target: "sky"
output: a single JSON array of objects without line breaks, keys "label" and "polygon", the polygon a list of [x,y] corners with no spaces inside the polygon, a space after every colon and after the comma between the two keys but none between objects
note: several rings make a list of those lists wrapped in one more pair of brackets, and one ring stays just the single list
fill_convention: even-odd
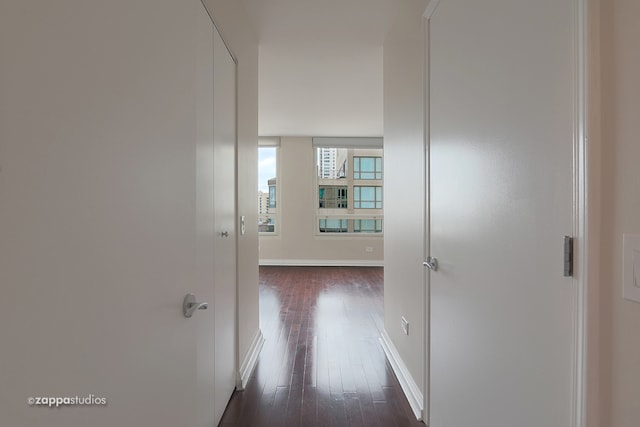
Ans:
[{"label": "sky", "polygon": [[264,192],[268,192],[268,180],[272,178],[276,177],[276,147],[259,147],[258,154],[258,190]]}]

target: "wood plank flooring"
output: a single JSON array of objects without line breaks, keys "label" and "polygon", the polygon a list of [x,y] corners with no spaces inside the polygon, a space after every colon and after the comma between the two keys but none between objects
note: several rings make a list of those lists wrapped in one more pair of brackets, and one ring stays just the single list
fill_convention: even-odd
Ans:
[{"label": "wood plank flooring", "polygon": [[260,325],[266,341],[254,372],[245,391],[234,393],[219,426],[259,427],[264,426],[375,426],[384,427],[425,426],[416,420],[386,359],[378,339],[383,326],[383,268],[358,267],[260,267]]}]

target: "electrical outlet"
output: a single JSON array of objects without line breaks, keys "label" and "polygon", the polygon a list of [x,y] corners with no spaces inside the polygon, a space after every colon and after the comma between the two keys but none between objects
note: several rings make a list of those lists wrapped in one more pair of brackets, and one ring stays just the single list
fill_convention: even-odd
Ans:
[{"label": "electrical outlet", "polygon": [[403,316],[401,319],[401,325],[402,329],[405,334],[405,335],[409,335],[409,323],[407,319]]}]

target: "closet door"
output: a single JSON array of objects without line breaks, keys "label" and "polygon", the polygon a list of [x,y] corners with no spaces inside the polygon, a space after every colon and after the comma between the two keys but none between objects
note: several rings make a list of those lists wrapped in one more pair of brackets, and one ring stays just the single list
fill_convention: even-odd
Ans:
[{"label": "closet door", "polygon": [[214,29],[214,90],[213,94],[214,112],[214,144],[213,148],[214,170],[214,222],[215,226],[214,253],[214,286],[215,292],[213,306],[215,314],[215,401],[216,423],[220,419],[236,385],[236,304],[236,211],[236,64],[217,30]]},{"label": "closet door", "polygon": [[197,214],[197,281],[196,296],[198,301],[205,301],[209,303],[208,309],[200,311],[190,320],[197,322],[197,427],[217,425],[235,388],[236,380],[236,230],[235,223],[236,187],[235,183],[236,145],[236,100],[235,63],[205,8],[200,4],[201,12],[198,17],[197,103],[196,198]]}]

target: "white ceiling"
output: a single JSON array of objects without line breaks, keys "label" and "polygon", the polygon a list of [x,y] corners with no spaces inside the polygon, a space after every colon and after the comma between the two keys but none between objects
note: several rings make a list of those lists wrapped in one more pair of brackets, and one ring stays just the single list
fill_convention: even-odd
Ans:
[{"label": "white ceiling", "polygon": [[259,135],[360,136],[382,136],[383,126],[382,46],[394,0],[242,0],[248,14],[254,25],[260,43],[259,100]]}]

